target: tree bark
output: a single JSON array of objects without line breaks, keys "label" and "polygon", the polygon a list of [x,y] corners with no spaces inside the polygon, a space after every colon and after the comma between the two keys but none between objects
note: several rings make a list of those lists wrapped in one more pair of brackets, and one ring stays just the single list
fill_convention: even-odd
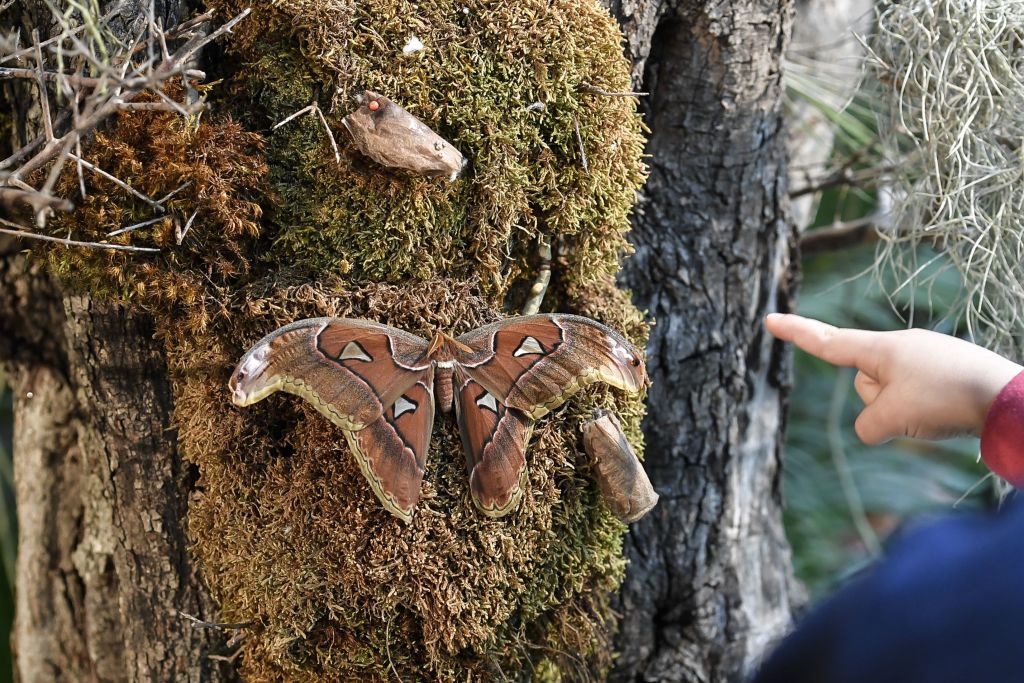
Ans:
[{"label": "tree bark", "polygon": [[788,374],[783,355],[762,330],[764,313],[790,309],[796,270],[793,229],[787,218],[785,136],[781,111],[780,65],[789,35],[790,4],[758,0],[739,0],[728,3],[619,2],[612,5],[624,27],[642,89],[651,93],[646,102],[649,127],[650,176],[634,222],[635,255],[626,262],[622,282],[633,290],[635,303],[656,321],[648,347],[652,388],[648,399],[646,467],[662,499],[652,515],[633,526],[626,542],[630,566],[620,597],[621,626],[616,680],[730,681],[746,675],[769,643],[783,633],[790,623],[791,604],[801,593],[791,574],[789,550],[781,520],[780,466]]},{"label": "tree bark", "polygon": [[[44,266],[23,254],[24,245],[6,237],[0,239],[0,358],[5,364],[14,397],[14,465],[19,522],[16,617],[12,637],[17,681],[220,681],[234,676],[207,656],[220,648],[222,639],[215,631],[193,629],[177,612],[204,617],[215,610],[190,558],[183,522],[194,475],[178,454],[171,419],[170,387],[161,346],[153,340],[152,321],[117,308],[96,305],[87,297],[70,295],[48,276]],[[13,120],[13,139],[0,144],[4,156],[38,132],[38,107],[25,107],[28,90],[19,84],[6,91],[5,111]],[[50,13],[43,1],[22,3],[22,28],[49,34]],[[173,23],[186,7],[184,1],[155,2],[156,16]],[[127,29],[149,3],[124,3],[121,25]]]},{"label": "tree bark", "polygon": [[179,616],[179,611],[203,617],[215,612],[189,557],[183,523],[193,474],[178,455],[169,419],[171,402],[164,362],[149,321],[119,309],[94,305],[87,297],[63,296],[40,268],[30,266],[23,254],[8,251],[0,269],[5,274],[3,329],[15,406],[15,479],[20,526],[14,642],[17,679],[24,681],[213,681],[228,678],[208,656],[220,646],[215,632],[196,630]]},{"label": "tree bark", "polygon": [[[616,680],[726,681],[738,679],[788,623],[795,589],[780,514],[779,465],[786,388],[784,357],[763,334],[759,319],[768,311],[789,309],[794,274],[792,229],[786,218],[786,169],[780,103],[779,66],[789,31],[788,3],[742,0],[727,3],[615,0],[609,5],[623,26],[637,85],[652,92],[647,101],[652,175],[635,219],[635,253],[622,279],[657,321],[649,346],[652,387],[646,431],[649,472],[662,497],[653,514],[632,529],[626,544],[632,566],[620,597],[622,620]],[[220,680],[231,674],[211,666],[206,654],[217,647],[216,633],[192,630],[176,616],[176,609],[202,616],[214,611],[189,558],[183,524],[192,474],[176,452],[166,369],[149,321],[66,294],[10,245],[0,244],[0,355],[10,368],[16,399],[16,453],[21,552],[18,565],[17,668],[21,681]],[[183,14],[180,3],[160,4],[158,14]]]}]

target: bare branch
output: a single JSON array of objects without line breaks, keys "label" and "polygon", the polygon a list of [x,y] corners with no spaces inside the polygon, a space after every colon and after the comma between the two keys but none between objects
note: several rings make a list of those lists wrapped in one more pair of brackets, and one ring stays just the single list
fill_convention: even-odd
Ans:
[{"label": "bare branch", "polygon": [[223,623],[204,621],[190,614],[178,610],[177,614],[192,623],[193,628],[204,628],[222,630],[236,630],[250,627],[254,625],[254,622]]},{"label": "bare branch", "polygon": [[162,213],[165,209],[161,204],[135,189],[125,182],[85,160],[73,154],[68,155],[87,169],[109,180],[151,206]]},{"label": "bare branch", "polygon": [[39,41],[38,30],[33,30],[33,43],[35,47],[35,52],[37,64],[37,80],[40,93],[40,100],[42,111],[42,115],[46,140],[50,141],[54,139],[53,126],[50,110],[48,90],[47,91],[43,75],[45,66]]},{"label": "bare branch", "polygon": [[[40,223],[54,207],[67,206],[49,196],[69,158],[74,159],[78,168],[80,189],[84,193],[83,167],[103,176],[161,212],[162,206],[124,182],[83,159],[79,152],[82,137],[88,135],[108,117],[120,111],[172,111],[185,116],[204,110],[204,102],[178,102],[162,90],[168,81],[181,76],[189,90],[189,79],[205,78],[204,72],[185,67],[201,48],[227,33],[252,11],[248,8],[208,35],[198,28],[212,17],[212,12],[200,15],[166,31],[153,20],[141,28],[135,40],[128,44],[120,44],[120,51],[110,57],[98,58],[78,36],[85,30],[95,31],[95,26],[70,26],[67,19],[51,2],[46,1],[63,31],[52,39],[42,42],[34,32],[32,46],[0,58],[0,62],[34,54],[36,69],[0,67],[0,80],[11,78],[33,78],[39,86],[44,133],[0,163],[0,169],[13,167],[12,173],[0,178],[0,185],[25,190],[9,196],[33,205]],[[56,43],[67,54],[75,54],[85,59],[94,72],[89,76],[46,69],[41,47]],[[73,103],[54,119],[46,83],[56,83],[59,93],[65,93]],[[50,164],[47,182],[38,193],[24,182],[33,173]],[[186,38],[186,43],[171,55],[167,46],[167,38]],[[160,98],[160,102],[133,102],[143,92],[151,92]],[[137,64],[132,56],[148,46],[151,55]],[[100,23],[117,13],[112,10]],[[73,117],[72,126],[66,128],[69,117]]]},{"label": "bare branch", "polygon": [[0,218],[0,224],[14,226],[18,229],[0,228],[0,234],[6,234],[11,236],[55,243],[67,246],[73,246],[129,252],[144,253],[159,253],[160,249],[156,248],[142,247],[94,242],[79,241],[31,232],[23,226]]},{"label": "bare branch", "polygon": [[326,132],[335,156],[336,162],[339,166],[341,163],[341,159],[339,149],[337,143],[325,117],[318,105],[314,104],[314,110],[322,124]]},{"label": "bare branch", "polygon": [[295,112],[273,126],[271,130],[275,130],[289,122],[307,113],[315,114],[319,119],[329,139],[337,164],[341,165],[341,158],[339,149],[336,140],[324,115],[315,99],[311,104]]},{"label": "bare branch", "polygon": [[[4,160],[0,162],[0,170],[7,168],[18,162],[36,149],[46,141],[45,133],[41,133],[36,138]],[[64,125],[70,117],[71,111],[63,111],[54,122],[55,126],[59,127]]]},{"label": "bare branch", "polygon": [[802,235],[799,243],[802,257],[823,252],[842,250],[863,244],[876,242],[878,238],[876,227],[876,216],[872,215],[863,218],[818,229],[807,232]]},{"label": "bare branch", "polygon": [[34,190],[25,190],[21,189],[0,187],[0,200],[7,202],[10,201],[19,201],[29,205],[33,208],[34,212],[38,212],[43,206],[48,206],[54,209],[64,211],[71,211],[74,207],[73,203],[63,198],[49,196],[45,196]]},{"label": "bare branch", "polygon": [[273,126],[271,130],[275,130],[280,127],[304,114],[311,112],[317,106],[315,102],[295,112]]},{"label": "bare branch", "polygon": [[0,80],[5,80],[18,78],[37,79],[41,77],[47,82],[65,82],[73,86],[95,88],[108,83],[107,79],[96,78],[51,71],[40,71],[36,69],[5,67],[0,67]]},{"label": "bare branch", "polygon": [[106,237],[112,237],[127,233],[149,225],[163,221],[168,217],[166,216],[161,216],[145,221],[124,227],[108,233]]},{"label": "bare branch", "polygon": [[174,190],[169,193],[157,201],[157,203],[162,205],[164,204],[180,192],[188,187],[192,185],[192,181],[187,181]]},{"label": "bare branch", "polygon": [[198,208],[191,215],[187,221],[183,229],[176,225],[176,241],[178,245],[181,245],[185,237],[189,232],[198,213]]}]

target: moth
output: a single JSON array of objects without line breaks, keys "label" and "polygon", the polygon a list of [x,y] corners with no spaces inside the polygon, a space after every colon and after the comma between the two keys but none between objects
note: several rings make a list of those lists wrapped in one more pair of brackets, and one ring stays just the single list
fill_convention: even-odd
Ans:
[{"label": "moth", "polygon": [[498,518],[515,509],[521,497],[526,475],[525,451],[536,420],[558,407],[582,387],[600,381],[629,392],[639,392],[648,382],[642,354],[618,333],[588,318],[564,314],[544,314],[509,318],[454,338],[439,331],[428,341],[403,330],[361,319],[320,318],[298,321],[270,333],[243,355],[229,381],[232,402],[247,407],[279,390],[307,399],[319,412],[341,428],[365,478],[386,509],[408,523],[419,498],[436,407],[447,413],[454,407],[465,452],[472,500],[482,514]]},{"label": "moth", "polygon": [[357,148],[364,154],[384,166],[404,169],[423,175],[446,177],[450,182],[459,175],[467,163],[461,152],[408,111],[381,94],[367,90],[359,98],[360,107],[345,117],[342,122],[350,134]]},{"label": "moth", "polygon": [[635,522],[648,513],[655,505],[659,498],[640,462],[622,431],[618,417],[613,412],[598,410],[593,419],[583,425],[584,448],[594,461],[597,482],[605,502],[616,517],[627,523]]}]

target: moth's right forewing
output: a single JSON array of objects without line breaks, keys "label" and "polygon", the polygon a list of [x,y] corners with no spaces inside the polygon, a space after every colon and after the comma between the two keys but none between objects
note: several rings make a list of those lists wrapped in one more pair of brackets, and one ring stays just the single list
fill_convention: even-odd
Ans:
[{"label": "moth's right forewing", "polygon": [[407,332],[369,321],[333,318],[319,318],[299,321],[274,331],[259,342],[243,356],[230,381],[234,403],[241,405],[251,404],[278,390],[298,395],[310,402],[317,410],[343,429],[357,431],[376,421],[405,392],[426,376],[431,364],[424,358],[427,342]]}]

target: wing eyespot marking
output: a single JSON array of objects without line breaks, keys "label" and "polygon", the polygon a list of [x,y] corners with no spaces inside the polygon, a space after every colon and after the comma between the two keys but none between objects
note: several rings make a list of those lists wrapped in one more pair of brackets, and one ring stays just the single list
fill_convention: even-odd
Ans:
[{"label": "wing eyespot marking", "polygon": [[517,348],[513,353],[513,357],[520,357],[526,355],[540,354],[542,355],[546,353],[546,352],[538,340],[531,336],[525,336]]},{"label": "wing eyespot marking", "polygon": [[355,341],[350,341],[344,348],[340,355],[338,356],[338,360],[358,360],[366,362],[371,362],[374,360],[359,343]]},{"label": "wing eyespot marking", "polygon": [[415,412],[418,408],[418,404],[415,400],[410,399],[403,395],[398,398],[393,407],[393,414],[395,419],[396,419],[403,414],[411,411]]},{"label": "wing eyespot marking", "polygon": [[493,395],[488,392],[484,392],[480,397],[476,399],[475,403],[478,407],[487,409],[496,414],[498,413],[498,408],[497,401]]}]

